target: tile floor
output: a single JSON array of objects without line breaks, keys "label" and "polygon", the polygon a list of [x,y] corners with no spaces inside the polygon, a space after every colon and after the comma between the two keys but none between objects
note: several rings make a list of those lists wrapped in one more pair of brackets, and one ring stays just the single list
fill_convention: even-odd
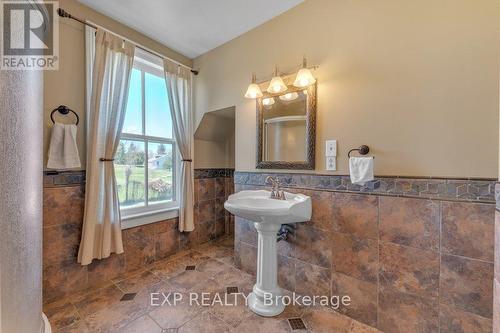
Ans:
[{"label": "tile floor", "polygon": [[[102,288],[82,293],[44,305],[44,311],[49,318],[54,333],[86,333],[109,332],[132,333],[177,333],[193,332],[213,333],[234,332],[242,333],[319,332],[342,332],[370,333],[378,331],[326,308],[305,308],[289,305],[281,315],[271,318],[265,318],[254,314],[245,306],[243,295],[232,293],[237,286],[239,292],[249,294],[256,278],[236,268],[233,263],[233,243],[231,239],[224,239],[180,253],[143,269],[109,281]],[[157,302],[161,303],[169,292],[179,292],[186,296],[175,305],[153,306],[151,300],[151,293],[159,293]],[[189,305],[189,294],[194,292],[199,294],[199,305]],[[222,306],[215,295],[219,295],[235,306]],[[292,329],[292,326],[300,326],[301,321],[297,318],[301,318],[305,328]],[[205,304],[202,304],[202,292],[206,295]],[[173,293],[167,299],[173,305]]]}]

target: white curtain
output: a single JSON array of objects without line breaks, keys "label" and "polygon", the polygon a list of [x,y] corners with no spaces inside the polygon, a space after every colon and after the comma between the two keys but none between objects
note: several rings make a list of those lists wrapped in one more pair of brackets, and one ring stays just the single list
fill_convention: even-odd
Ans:
[{"label": "white curtain", "polygon": [[100,259],[109,257],[111,253],[123,253],[123,247],[121,229],[119,204],[114,172],[113,160],[118,144],[124,120],[135,46],[108,32],[98,29],[96,36],[95,61],[92,74],[91,113],[88,137],[85,210],[82,237],[77,261],[83,265],[89,265],[93,259]]},{"label": "white curtain", "polygon": [[192,135],[191,86],[192,74],[188,68],[183,67],[165,58],[164,65],[165,77],[168,97],[172,115],[174,133],[182,160],[179,185],[180,196],[179,221],[179,230],[182,232],[194,231],[194,216],[193,211],[194,197],[192,151]]},{"label": "white curtain", "polygon": [[85,67],[86,75],[86,122],[85,127],[87,142],[89,141],[90,129],[90,123],[92,112],[91,108],[92,88],[92,73],[94,65],[95,52],[96,46],[96,29],[89,26],[85,26],[85,38],[86,60],[86,69]]}]

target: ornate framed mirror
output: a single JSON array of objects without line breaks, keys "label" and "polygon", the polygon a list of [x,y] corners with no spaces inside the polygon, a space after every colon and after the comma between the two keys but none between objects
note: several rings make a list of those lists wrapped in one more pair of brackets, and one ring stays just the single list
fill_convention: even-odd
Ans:
[{"label": "ornate framed mirror", "polygon": [[316,109],[316,83],[306,88],[297,88],[289,84],[285,92],[277,94],[265,93],[262,97],[257,99],[257,158],[256,169],[283,169],[310,170],[315,168]]}]

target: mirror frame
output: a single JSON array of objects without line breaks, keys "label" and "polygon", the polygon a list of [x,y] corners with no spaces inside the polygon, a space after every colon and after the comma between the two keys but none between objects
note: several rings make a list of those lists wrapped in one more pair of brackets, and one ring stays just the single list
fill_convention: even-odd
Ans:
[{"label": "mirror frame", "polygon": [[[275,94],[263,92],[263,96],[256,100],[257,108],[256,112],[257,116],[257,132],[256,169],[281,169],[304,170],[315,170],[315,151],[316,129],[316,95],[317,83],[316,83],[305,88],[298,88],[292,85],[287,85],[288,89],[287,92]],[[264,161],[262,155],[263,157],[263,114],[265,111],[262,101],[266,98],[279,96],[285,93],[296,92],[302,91],[307,89],[306,122],[306,157],[305,161]]]}]

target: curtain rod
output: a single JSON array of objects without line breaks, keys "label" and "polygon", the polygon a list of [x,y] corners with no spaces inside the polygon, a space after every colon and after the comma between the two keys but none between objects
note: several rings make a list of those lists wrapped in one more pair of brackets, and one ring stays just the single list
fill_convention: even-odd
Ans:
[{"label": "curtain rod", "polygon": [[170,58],[160,54],[137,43],[127,38],[104,28],[99,27],[85,20],[72,15],[63,9],[62,8],[58,8],[57,12],[60,17],[68,18],[76,21],[93,28],[98,29],[100,28],[108,31],[134,44],[138,48],[142,50],[155,55],[162,58],[165,58],[179,65],[189,69],[194,75],[198,75],[199,71],[194,69],[179,62]]}]

